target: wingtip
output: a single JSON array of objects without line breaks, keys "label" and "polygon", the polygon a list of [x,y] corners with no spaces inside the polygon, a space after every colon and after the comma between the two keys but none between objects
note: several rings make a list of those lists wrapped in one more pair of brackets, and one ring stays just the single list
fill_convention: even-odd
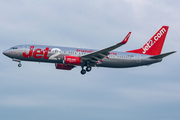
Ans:
[{"label": "wingtip", "polygon": [[178,51],[172,51],[172,53],[176,53]]},{"label": "wingtip", "polygon": [[173,51],[171,52],[169,53],[171,54],[176,53],[178,51]]}]

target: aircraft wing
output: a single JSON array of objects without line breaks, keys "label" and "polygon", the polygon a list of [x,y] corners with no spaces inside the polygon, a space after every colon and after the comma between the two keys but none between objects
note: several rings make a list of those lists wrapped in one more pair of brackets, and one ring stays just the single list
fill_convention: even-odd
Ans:
[{"label": "aircraft wing", "polygon": [[83,56],[81,56],[81,60],[89,61],[93,62],[97,62],[97,61],[101,60],[109,55],[110,51],[111,51],[127,43],[128,40],[131,34],[131,32],[129,32],[122,42],[119,43],[110,47],[97,51]]}]

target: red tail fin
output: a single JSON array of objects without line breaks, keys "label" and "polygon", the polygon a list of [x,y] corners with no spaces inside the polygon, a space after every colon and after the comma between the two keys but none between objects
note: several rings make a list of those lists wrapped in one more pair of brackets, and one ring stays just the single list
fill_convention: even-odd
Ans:
[{"label": "red tail fin", "polygon": [[164,42],[164,41],[166,37],[166,33],[167,35],[168,29],[170,27],[166,26],[162,26],[162,28],[160,28],[158,32],[145,44],[142,48],[134,50],[128,51],[126,52],[138,53],[142,54],[155,55],[159,55],[161,52]]}]

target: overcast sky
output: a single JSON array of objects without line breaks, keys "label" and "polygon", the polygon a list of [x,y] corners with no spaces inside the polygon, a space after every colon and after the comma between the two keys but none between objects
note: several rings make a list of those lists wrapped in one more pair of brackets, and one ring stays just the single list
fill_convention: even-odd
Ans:
[{"label": "overcast sky", "polygon": [[116,50],[125,51],[140,48],[156,33],[158,29],[164,25],[170,26],[162,52],[164,53],[174,51],[178,52],[165,58],[162,62],[148,66],[124,69],[95,68],[89,73],[83,76],[79,73],[82,68],[78,67],[70,71],[56,70],[54,64],[27,62],[22,62],[22,67],[18,68],[18,64],[2,54],[0,56],[0,119],[3,120],[121,120],[180,120],[180,57],[179,53],[180,49],[180,1],[176,0],[83,0],[0,0],[0,50],[1,52],[13,46],[21,44],[29,44],[52,45],[75,47],[80,47],[100,49],[113,45],[122,40],[130,30],[132,34],[127,44]]}]

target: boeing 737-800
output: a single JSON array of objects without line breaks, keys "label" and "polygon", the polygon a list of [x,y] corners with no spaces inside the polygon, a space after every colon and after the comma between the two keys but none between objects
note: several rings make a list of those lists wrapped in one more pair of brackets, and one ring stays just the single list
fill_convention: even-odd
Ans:
[{"label": "boeing 737-800", "polygon": [[[14,61],[15,61],[19,62],[18,66],[20,67],[22,66],[21,61],[27,61],[42,62],[55,63],[55,65],[56,69],[69,70],[73,69],[76,66],[80,66],[82,67],[81,74],[84,74],[83,75],[87,72],[91,71],[92,67],[98,67],[119,68],[124,68],[141,66],[146,65],[150,65],[154,63],[161,62],[163,58],[175,52],[175,51],[163,54],[161,54],[161,52],[166,36],[169,27],[167,26],[162,26],[158,31],[142,48],[134,50],[132,50],[124,52],[112,51],[115,49],[127,43],[128,40],[131,34],[131,32],[129,32],[122,42],[119,43],[110,47],[100,50],[90,49],[78,48],[64,47],[56,46],[34,45],[19,45],[12,47],[9,49],[3,52],[3,54],[9,57]],[[86,69],[83,68],[86,67]]]}]

